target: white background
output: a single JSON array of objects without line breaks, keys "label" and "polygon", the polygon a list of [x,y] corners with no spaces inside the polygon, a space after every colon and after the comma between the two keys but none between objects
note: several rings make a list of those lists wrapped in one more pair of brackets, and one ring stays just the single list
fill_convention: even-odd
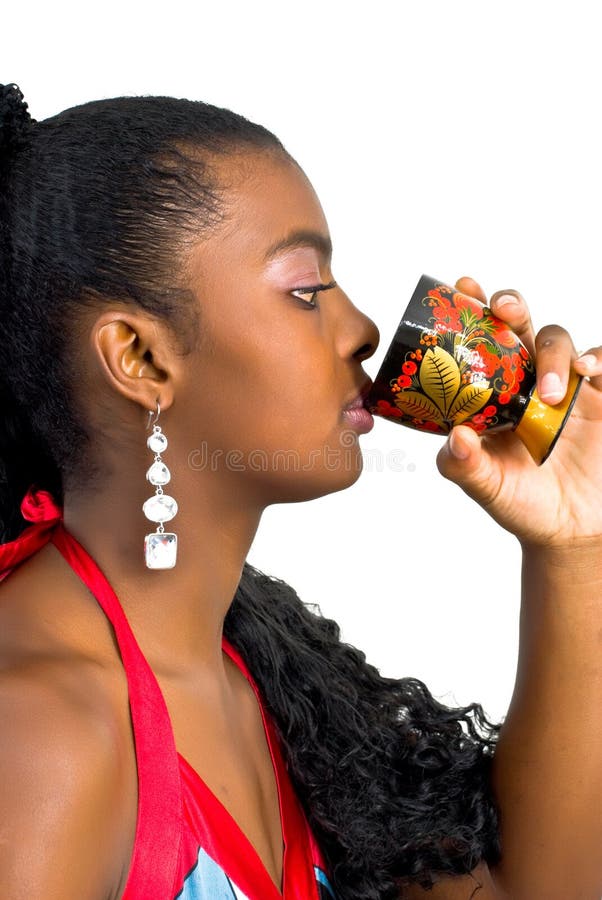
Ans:
[{"label": "white background", "polygon": [[[200,99],[232,108],[274,130],[310,176],[322,200],[335,244],[334,275],[348,293],[380,326],[380,350],[363,367],[373,378],[401,313],[422,271],[447,281],[471,273],[489,292],[515,286],[529,299],[537,324],[558,320],[572,330],[578,350],[600,342],[602,332],[599,217],[602,198],[600,136],[602,68],[596,3],[462,0],[406,2],[269,2],[106,2],[93,6],[53,2],[43,6],[26,1],[3,9],[0,83],[18,82],[37,120],[86,100],[129,94],[162,94]],[[360,441],[371,461],[358,482],[348,490],[313,502],[268,508],[250,556],[252,563],[289,581],[303,597],[340,622],[344,638],[360,646],[386,675],[418,675],[446,702],[480,700],[491,717],[503,717],[511,694],[517,650],[520,561],[517,543],[437,472],[433,461],[442,440],[377,419],[374,430]]]}]

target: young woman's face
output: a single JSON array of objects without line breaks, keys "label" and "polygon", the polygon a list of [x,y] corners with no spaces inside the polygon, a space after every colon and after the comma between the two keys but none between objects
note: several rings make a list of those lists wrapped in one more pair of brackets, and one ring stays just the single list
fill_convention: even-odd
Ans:
[{"label": "young woman's face", "polygon": [[278,153],[247,154],[220,163],[220,179],[226,186],[225,221],[195,248],[190,265],[190,285],[199,303],[202,339],[199,352],[187,359],[185,385],[179,386],[175,402],[187,415],[188,458],[191,469],[210,470],[232,479],[238,489],[266,504],[308,499],[347,487],[359,477],[362,465],[357,426],[342,412],[369,380],[360,363],[374,353],[380,337],[374,322],[358,310],[335,282],[331,269],[329,232],[322,208],[307,178],[295,164]]}]

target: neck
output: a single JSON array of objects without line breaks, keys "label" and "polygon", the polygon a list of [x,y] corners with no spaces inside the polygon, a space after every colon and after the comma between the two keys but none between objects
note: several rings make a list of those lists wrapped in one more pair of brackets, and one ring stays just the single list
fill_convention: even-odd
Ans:
[{"label": "neck", "polygon": [[221,666],[221,644],[224,619],[238,586],[245,560],[259,524],[262,508],[251,502],[245,503],[240,491],[225,485],[212,472],[212,480],[190,482],[179,476],[163,488],[166,494],[172,494],[178,502],[178,513],[172,521],[165,523],[165,530],[178,534],[177,562],[173,569],[151,570],[146,567],[143,547],[145,534],[155,531],[157,526],[145,518],[141,506],[155,489],[142,481],[141,490],[132,491],[132,476],[107,480],[105,485],[85,496],[64,494],[64,525],[95,560],[118,597],[142,651],[155,671],[180,672],[201,666]]}]

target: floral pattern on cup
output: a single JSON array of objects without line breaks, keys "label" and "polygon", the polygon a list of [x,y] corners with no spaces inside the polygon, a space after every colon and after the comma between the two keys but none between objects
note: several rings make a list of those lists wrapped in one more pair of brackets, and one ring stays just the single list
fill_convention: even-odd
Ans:
[{"label": "floral pattern on cup", "polygon": [[406,314],[407,322],[401,322],[392,349],[382,366],[366,404],[371,412],[424,431],[447,434],[454,425],[465,424],[478,432],[514,428],[522,413],[526,397],[535,383],[535,370],[527,351],[514,333],[484,305],[444,284],[434,282],[435,286],[413,301]]}]

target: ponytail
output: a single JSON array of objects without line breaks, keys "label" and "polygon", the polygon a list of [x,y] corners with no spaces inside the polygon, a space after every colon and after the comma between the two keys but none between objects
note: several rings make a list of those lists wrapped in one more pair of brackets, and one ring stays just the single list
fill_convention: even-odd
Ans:
[{"label": "ponytail", "polygon": [[60,474],[32,433],[30,425],[19,406],[7,381],[6,370],[8,362],[7,342],[10,338],[5,334],[7,300],[11,292],[12,258],[13,252],[8,204],[11,164],[16,154],[29,143],[35,121],[30,115],[22,93],[16,84],[0,85],[0,542],[4,543],[15,539],[27,524],[20,512],[20,501],[30,485],[34,483],[47,487],[61,503]]},{"label": "ponytail", "polygon": [[61,506],[62,502],[62,488],[60,474],[56,466],[33,435],[30,425],[3,384],[0,388],[0,544],[14,540],[29,523],[20,514],[20,502],[31,484],[49,490]]}]

